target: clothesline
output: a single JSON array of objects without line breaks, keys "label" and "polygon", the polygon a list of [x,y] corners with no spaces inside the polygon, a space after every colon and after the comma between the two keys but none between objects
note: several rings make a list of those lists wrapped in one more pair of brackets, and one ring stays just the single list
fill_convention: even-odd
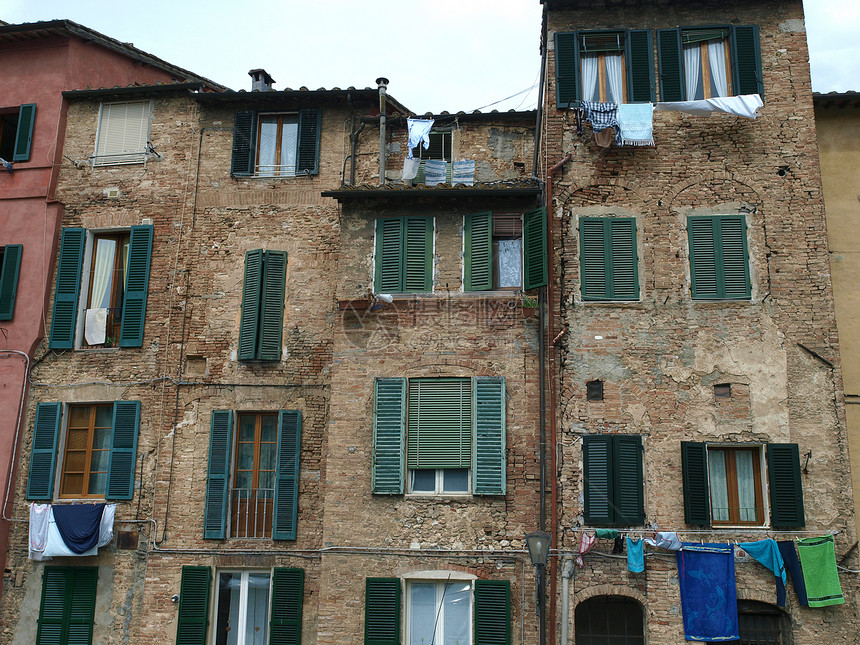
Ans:
[{"label": "clothesline", "polygon": [[[683,530],[673,531],[679,535],[772,535],[838,535],[844,531],[833,529],[827,531],[821,530],[773,530],[761,527],[744,530],[733,529],[691,530]],[[648,536],[656,533],[659,529],[625,529],[611,528],[607,530],[616,530],[619,534]],[[584,532],[594,532],[605,527],[571,527],[564,530],[575,533]]]}]

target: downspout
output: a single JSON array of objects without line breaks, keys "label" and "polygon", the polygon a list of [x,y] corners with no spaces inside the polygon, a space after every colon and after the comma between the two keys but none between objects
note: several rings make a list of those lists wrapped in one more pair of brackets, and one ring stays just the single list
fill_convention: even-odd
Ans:
[{"label": "downspout", "polygon": [[17,454],[24,409],[28,388],[30,365],[30,356],[24,352],[17,350],[0,350],[0,355],[20,356],[24,358],[25,364],[24,375],[22,381],[22,389],[15,427],[15,433],[12,445],[12,449],[2,511],[0,514],[3,520],[11,521],[11,515],[7,515],[7,512],[12,491],[13,475],[16,469]]},{"label": "downspout", "polygon": [[386,158],[386,97],[387,87],[389,80],[383,76],[375,80],[378,85],[379,95],[379,111],[380,148],[379,171],[379,185],[381,186],[385,184]]},{"label": "downspout", "polygon": [[561,632],[561,638],[560,645],[568,645],[569,637],[570,585],[570,580],[574,573],[574,567],[573,556],[568,555],[564,557],[562,564],[562,609]]},{"label": "downspout", "polygon": [[546,3],[543,7],[542,17],[541,40],[540,44],[541,54],[541,65],[540,70],[538,99],[536,115],[535,141],[533,159],[533,171],[532,176],[538,179],[538,168],[540,147],[539,145],[543,114],[543,106],[544,84],[547,54],[546,40],[547,12]]}]

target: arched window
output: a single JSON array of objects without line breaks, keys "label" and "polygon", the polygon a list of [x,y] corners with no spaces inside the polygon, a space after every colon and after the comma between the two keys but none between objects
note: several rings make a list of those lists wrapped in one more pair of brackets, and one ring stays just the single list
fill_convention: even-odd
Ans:
[{"label": "arched window", "polygon": [[762,602],[747,600],[738,600],[738,609],[740,640],[731,643],[743,645],[783,645],[788,642],[787,637],[790,631],[790,619],[787,613],[772,605]]},{"label": "arched window", "polygon": [[575,631],[576,645],[644,645],[644,616],[642,607],[639,602],[631,598],[620,596],[595,596],[579,604],[575,611]]}]

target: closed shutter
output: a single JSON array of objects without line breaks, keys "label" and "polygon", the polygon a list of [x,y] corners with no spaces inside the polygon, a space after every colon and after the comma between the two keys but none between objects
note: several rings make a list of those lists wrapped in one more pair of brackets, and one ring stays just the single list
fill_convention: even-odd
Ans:
[{"label": "closed shutter", "polygon": [[732,72],[735,85],[735,95],[756,94],[763,96],[763,79],[761,63],[759,30],[757,25],[733,26],[731,33],[732,60],[733,66]]},{"label": "closed shutter", "polygon": [[272,576],[272,598],[270,616],[270,634],[269,645],[300,645],[301,637],[303,605],[304,570],[299,568],[274,568]]},{"label": "closed shutter", "polygon": [[259,347],[257,354],[258,360],[273,361],[279,361],[281,357],[281,351],[284,309],[285,301],[285,284],[287,261],[287,253],[283,251],[266,251],[264,258],[264,266],[261,293]]},{"label": "closed shutter", "polygon": [[402,378],[375,379],[374,396],[373,439],[372,492],[378,494],[403,494],[406,411],[406,379]]},{"label": "closed shutter", "polygon": [[583,300],[604,300],[609,299],[609,293],[607,276],[608,268],[606,247],[608,243],[606,236],[604,218],[580,218],[580,254],[581,276],[581,291]]},{"label": "closed shutter", "polygon": [[692,298],[697,299],[718,299],[720,291],[717,273],[717,254],[714,225],[716,218],[706,217],[688,218],[688,228]]},{"label": "closed shutter", "polygon": [[75,567],[72,571],[72,583],[69,587],[68,603],[69,609],[68,615],[69,619],[67,645],[90,645],[92,641],[95,609],[98,584],[98,567]]},{"label": "closed shutter", "polygon": [[473,409],[474,443],[472,468],[473,472],[473,493],[477,495],[502,495],[506,493],[506,391],[504,378],[488,377],[475,377],[474,382],[474,398]]},{"label": "closed shutter", "polygon": [[475,645],[511,645],[510,610],[510,581],[495,581],[479,579],[475,581]]},{"label": "closed shutter", "polygon": [[366,578],[365,611],[365,632],[364,641],[365,645],[399,645],[400,637],[401,591],[400,580],[396,578]]},{"label": "closed shutter", "polygon": [[321,110],[299,110],[299,126],[297,160],[297,173],[319,174],[319,153],[321,126]]},{"label": "closed shutter", "polygon": [[615,435],[613,439],[613,462],[615,523],[620,524],[635,525],[642,524],[645,518],[644,507],[644,485],[642,455],[642,441],[641,436],[631,436]]},{"label": "closed shutter", "polygon": [[57,447],[62,415],[62,403],[39,403],[36,408],[26,496],[27,500],[52,500],[56,462]]},{"label": "closed shutter", "polygon": [[580,100],[580,91],[578,82],[580,62],[578,37],[576,32],[556,32],[555,37],[555,64],[556,86],[556,99],[558,108],[569,108],[573,102]]},{"label": "closed shutter", "polygon": [[636,222],[634,218],[581,218],[580,223],[580,233],[582,284],[582,295],[584,300],[636,300],[639,296],[638,273],[638,258],[636,244]]},{"label": "closed shutter", "polygon": [[656,102],[654,75],[653,44],[653,32],[649,30],[628,30],[626,43],[628,84],[628,101],[633,102]]},{"label": "closed shutter", "polygon": [[146,146],[149,136],[151,105],[149,101],[102,104],[97,141],[95,165],[138,163],[145,161]]},{"label": "closed shutter", "polygon": [[427,379],[411,379],[408,386],[407,465],[409,469],[426,468],[467,468],[471,466],[472,385],[470,379],[442,378]]},{"label": "closed shutter", "polygon": [[493,283],[492,214],[488,212],[466,215],[464,227],[465,237],[464,243],[465,291],[492,290]]},{"label": "closed shutter", "polygon": [[609,218],[607,222],[609,229],[608,237],[611,245],[611,272],[610,276],[611,284],[611,298],[617,300],[636,300],[639,296],[638,271],[638,258],[636,244],[636,220],[632,218]]},{"label": "closed shutter", "polygon": [[611,437],[607,436],[584,436],[583,441],[583,471],[584,500],[585,506],[584,517],[586,524],[595,525],[613,523],[614,519],[612,504],[613,497],[611,467],[612,450]]},{"label": "closed shutter", "polygon": [[432,256],[431,252],[433,248],[433,218],[414,218],[410,217],[405,219],[403,280],[403,290],[409,292],[432,292]]},{"label": "closed shutter", "polygon": [[36,638],[36,645],[56,645],[60,643],[70,645],[91,645],[98,577],[98,567],[60,567],[46,566],[43,572],[41,601]]},{"label": "closed shutter", "polygon": [[684,75],[681,60],[681,40],[680,29],[661,29],[657,31],[658,66],[659,72],[660,95],[659,100],[664,102],[679,101],[685,100],[685,86]]},{"label": "closed shutter", "polygon": [[140,401],[116,401],[113,406],[113,412],[112,433],[106,499],[129,500],[133,498],[136,460],[136,453],[139,430],[140,412]]},{"label": "closed shutter", "polygon": [[257,349],[260,314],[261,292],[263,277],[264,252],[260,249],[246,252],[239,340],[239,347],[238,356],[239,360],[254,360],[257,356]]},{"label": "closed shutter", "polygon": [[719,230],[719,248],[721,252],[721,261],[718,266],[722,267],[722,278],[723,288],[722,297],[732,299],[747,299],[751,297],[751,291],[749,275],[749,262],[747,248],[745,219],[741,216],[731,216],[718,218]]},{"label": "closed shutter", "polygon": [[252,111],[244,111],[235,113],[234,120],[234,131],[231,166],[231,176],[248,176],[253,174],[255,161],[256,117],[256,113]]},{"label": "closed shutter", "polygon": [[229,505],[229,482],[231,459],[233,412],[226,410],[213,410],[211,418],[208,469],[204,517],[204,539],[224,539],[226,535],[227,516]]},{"label": "closed shutter", "polygon": [[49,345],[51,349],[74,349],[74,344],[82,266],[86,237],[86,230],[81,228],[64,228],[62,232],[57,271]]},{"label": "closed shutter", "polygon": [[397,218],[376,219],[376,268],[375,291],[379,293],[396,292],[403,291],[401,271],[402,261],[402,232],[404,220]]},{"label": "closed shutter", "polygon": [[770,493],[772,524],[772,528],[792,528],[805,526],[805,520],[798,444],[767,444],[768,473]]},{"label": "closed shutter", "polygon": [[691,525],[710,526],[710,510],[708,472],[708,461],[706,445],[700,442],[681,442],[682,470],[685,517],[685,523]]},{"label": "closed shutter", "polygon": [[131,227],[129,250],[127,268],[127,274],[123,304],[119,347],[138,347],[142,346],[145,319],[154,229],[151,225]]},{"label": "closed shutter", "polygon": [[688,217],[692,293],[693,299],[748,299],[751,295],[745,221],[744,216],[715,216],[711,217]]},{"label": "closed shutter", "polygon": [[211,568],[202,566],[183,566],[180,593],[180,599],[177,624],[177,632],[176,645],[205,645],[208,626],[210,588],[211,578]]},{"label": "closed shutter", "polygon": [[36,104],[25,104],[20,106],[19,112],[17,129],[12,160],[14,162],[25,161],[29,160],[31,150],[35,119],[36,109]]},{"label": "closed shutter", "polygon": [[281,410],[279,414],[279,419],[276,472],[275,477],[273,540],[295,540],[297,531],[297,509],[301,445],[301,434],[302,416],[300,411],[289,411]]},{"label": "closed shutter", "polygon": [[7,321],[12,319],[14,310],[23,246],[19,244],[12,244],[3,247],[2,262],[0,269],[0,321]]},{"label": "closed shutter", "polygon": [[547,249],[546,208],[540,208],[524,214],[524,270],[525,274],[524,289],[529,290],[547,285]]}]

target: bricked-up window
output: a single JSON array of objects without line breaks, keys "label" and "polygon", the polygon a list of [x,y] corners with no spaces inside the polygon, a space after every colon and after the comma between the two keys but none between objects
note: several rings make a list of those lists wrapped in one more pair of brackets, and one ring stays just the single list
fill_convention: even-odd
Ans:
[{"label": "bricked-up window", "polygon": [[582,217],[580,221],[580,244],[581,290],[583,300],[639,300],[638,258],[636,240],[636,220],[632,218],[600,218]]},{"label": "bricked-up window", "polygon": [[13,318],[21,260],[23,252],[23,246],[19,244],[11,244],[9,245],[0,245],[0,321],[7,321]]},{"label": "bricked-up window", "polygon": [[239,361],[280,361],[282,353],[282,339],[285,298],[287,255],[286,251],[264,251],[260,249],[246,252],[238,355]]},{"label": "bricked-up window", "polygon": [[88,644],[92,642],[92,637],[98,581],[98,567],[68,567],[46,566],[43,571],[42,580],[42,591],[36,638],[36,645],[55,645]]},{"label": "bricked-up window", "polygon": [[595,596],[578,604],[575,611],[575,637],[577,645],[644,645],[644,613],[640,604],[634,599],[621,596]]},{"label": "bricked-up window", "polygon": [[8,162],[17,162],[29,160],[35,121],[36,109],[36,104],[27,104],[16,107],[8,108],[0,108],[0,157]]},{"label": "bricked-up window", "polygon": [[93,160],[93,166],[142,163],[146,160],[150,133],[150,125],[152,113],[152,101],[134,101],[130,102],[103,103],[100,108],[95,154]]},{"label": "bricked-up window", "polygon": [[432,271],[434,220],[428,217],[398,217],[376,219],[375,279],[374,290],[379,293],[432,292]]},{"label": "bricked-up window", "polygon": [[762,602],[746,600],[738,600],[739,640],[733,642],[743,645],[788,645],[787,636],[790,632],[790,616],[779,608]]},{"label": "bricked-up window", "polygon": [[592,525],[637,525],[644,523],[644,486],[642,456],[643,451],[641,435],[590,435],[583,437],[583,479],[585,508],[584,513],[585,523]]},{"label": "bricked-up window", "polygon": [[691,279],[692,299],[723,300],[733,300],[750,299],[751,293],[749,262],[745,217],[741,215],[723,216],[692,216],[687,218]]},{"label": "bricked-up window", "polygon": [[321,124],[321,110],[310,109],[279,113],[259,113],[255,111],[244,111],[235,113],[231,174],[235,176],[272,177],[285,177],[318,174]]},{"label": "bricked-up window", "polygon": [[496,214],[488,212],[467,215],[464,219],[464,291],[533,289],[546,284],[546,260],[545,209],[537,209],[523,214]]}]

